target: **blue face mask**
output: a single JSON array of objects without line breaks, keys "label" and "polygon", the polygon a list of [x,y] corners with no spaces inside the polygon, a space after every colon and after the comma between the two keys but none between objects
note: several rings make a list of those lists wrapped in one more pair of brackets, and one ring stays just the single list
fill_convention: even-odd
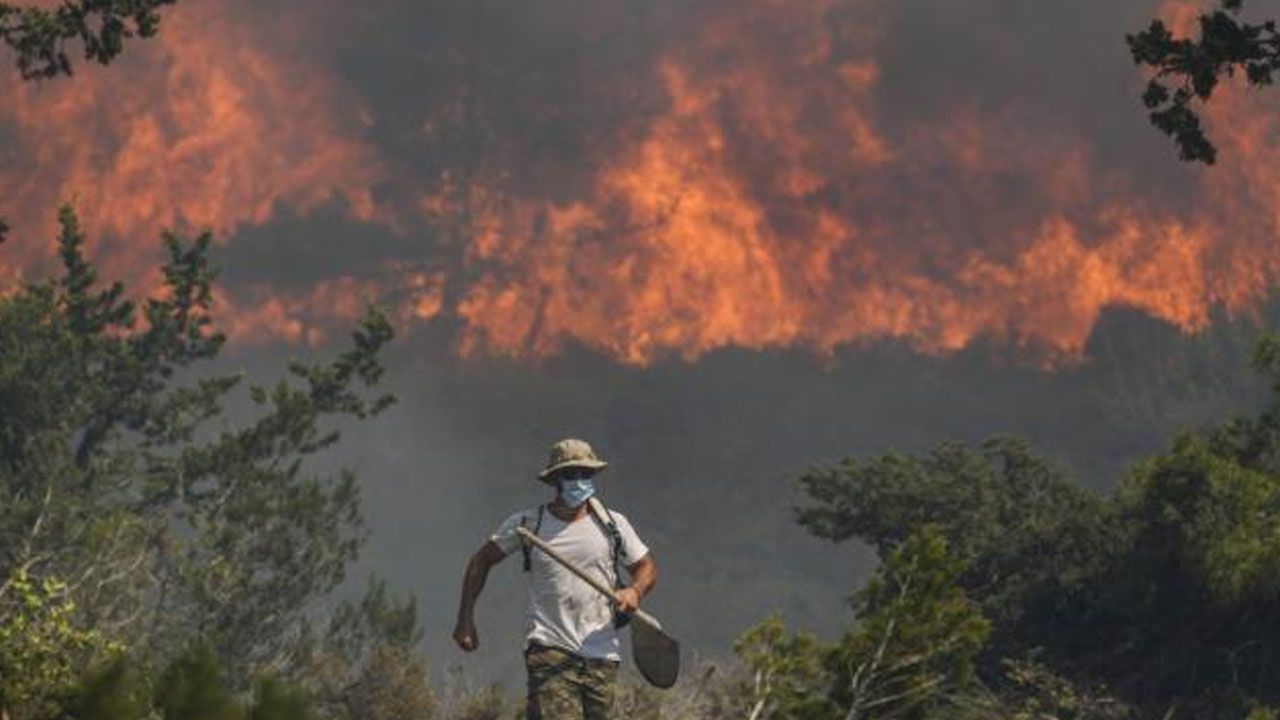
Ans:
[{"label": "blue face mask", "polygon": [[592,479],[563,480],[560,484],[560,495],[564,502],[571,507],[576,508],[588,500],[595,492],[594,484]]}]

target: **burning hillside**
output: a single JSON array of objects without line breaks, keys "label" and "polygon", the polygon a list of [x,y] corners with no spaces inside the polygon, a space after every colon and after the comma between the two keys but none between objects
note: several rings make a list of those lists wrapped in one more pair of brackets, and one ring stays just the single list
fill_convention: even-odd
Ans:
[{"label": "burning hillside", "polygon": [[[692,359],[717,348],[802,346],[824,353],[841,346],[897,337],[926,352],[955,352],[982,336],[1022,346],[1037,357],[1068,358],[1078,355],[1103,309],[1134,308],[1190,331],[1203,327],[1215,305],[1243,313],[1268,294],[1280,261],[1275,235],[1280,184],[1271,100],[1227,87],[1210,109],[1211,132],[1224,152],[1220,167],[1207,172],[1184,167],[1193,189],[1177,197],[1139,165],[1107,158],[1094,137],[1016,94],[970,100],[942,90],[927,114],[897,105],[903,75],[889,40],[911,27],[892,3],[864,0],[757,0],[676,4],[645,16],[622,0],[594,4],[577,15],[522,7],[518,28],[535,40],[481,42],[485,20],[447,25],[462,11],[383,0],[359,11],[330,7],[310,14],[299,6],[274,23],[255,16],[246,4],[185,0],[167,16],[159,38],[127,59],[129,72],[88,72],[59,84],[10,86],[3,198],[18,231],[3,280],[13,282],[41,264],[56,203],[72,199],[100,243],[95,252],[115,271],[147,266],[160,228],[209,225],[234,244],[238,227],[266,223],[281,206],[301,215],[335,202],[352,218],[409,238],[402,256],[384,258],[362,274],[332,266],[311,290],[228,287],[226,323],[236,339],[320,342],[369,299],[391,303],[402,323],[427,322],[443,313],[458,319],[460,351],[538,358],[578,342],[633,365],[672,355]],[[379,111],[397,106],[335,69],[322,39],[350,14],[354,34],[370,19],[415,12],[449,26],[402,53],[403,93],[421,69],[423,103],[411,123]],[[607,62],[612,34],[654,30],[624,48],[644,61]],[[993,40],[992,63],[1032,60]],[[1130,65],[1113,69],[1136,93],[1143,82]],[[409,125],[416,134],[390,142],[379,128]],[[1162,11],[1185,22],[1196,6],[1177,2]],[[1123,25],[1109,41],[1123,58]],[[1143,123],[1134,98],[1125,117]]]}]

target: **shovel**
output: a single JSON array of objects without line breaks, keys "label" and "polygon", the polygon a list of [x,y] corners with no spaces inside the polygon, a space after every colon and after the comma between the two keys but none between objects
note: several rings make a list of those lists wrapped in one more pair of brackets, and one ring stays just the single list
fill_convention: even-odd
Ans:
[{"label": "shovel", "polygon": [[[660,688],[668,688],[675,684],[679,671],[679,643],[663,630],[658,620],[644,610],[637,608],[632,615],[637,622],[631,622],[633,658],[638,669],[649,683]],[[516,531],[522,539],[536,546],[548,556],[601,593],[616,601],[616,597],[612,589],[573,564],[524,527],[517,527]]]}]

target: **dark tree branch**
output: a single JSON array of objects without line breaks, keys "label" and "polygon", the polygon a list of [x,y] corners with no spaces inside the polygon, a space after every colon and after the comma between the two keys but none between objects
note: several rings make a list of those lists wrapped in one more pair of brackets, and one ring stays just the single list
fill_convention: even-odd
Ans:
[{"label": "dark tree branch", "polygon": [[47,78],[72,74],[72,65],[68,52],[68,44],[77,41],[83,46],[85,60],[107,65],[121,53],[126,39],[134,37],[147,38],[156,34],[160,22],[159,7],[173,4],[178,0],[67,0],[54,11],[0,2],[0,40],[17,54],[17,68],[24,79]]},{"label": "dark tree branch", "polygon": [[1148,109],[1151,123],[1178,143],[1182,160],[1212,164],[1216,161],[1217,149],[1206,135],[1196,106],[1209,100],[1221,79],[1242,71],[1251,86],[1270,86],[1280,65],[1280,36],[1274,21],[1251,24],[1239,21],[1243,0],[1222,0],[1218,8],[1199,17],[1199,39],[1176,38],[1161,20],[1154,20],[1145,31],[1125,36],[1135,63],[1149,67],[1155,72],[1141,99]]}]

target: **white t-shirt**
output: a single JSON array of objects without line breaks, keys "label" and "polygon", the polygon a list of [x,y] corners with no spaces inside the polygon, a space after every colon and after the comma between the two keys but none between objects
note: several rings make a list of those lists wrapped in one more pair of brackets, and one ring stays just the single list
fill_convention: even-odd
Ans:
[{"label": "white t-shirt", "polygon": [[[602,659],[620,659],[618,632],[613,625],[613,612],[610,600],[534,547],[531,551],[531,570],[528,574],[528,599],[526,610],[526,635],[528,640],[574,652],[584,657]],[[565,522],[544,508],[537,535],[573,563],[610,587],[617,586],[610,542],[603,525],[594,520],[589,510],[579,519]],[[531,533],[538,524],[538,507],[511,515],[489,538],[507,555],[520,549],[521,543],[516,531],[524,517],[524,525]],[[624,515],[609,509],[622,540],[619,563],[624,569],[642,558],[650,552]]]}]

